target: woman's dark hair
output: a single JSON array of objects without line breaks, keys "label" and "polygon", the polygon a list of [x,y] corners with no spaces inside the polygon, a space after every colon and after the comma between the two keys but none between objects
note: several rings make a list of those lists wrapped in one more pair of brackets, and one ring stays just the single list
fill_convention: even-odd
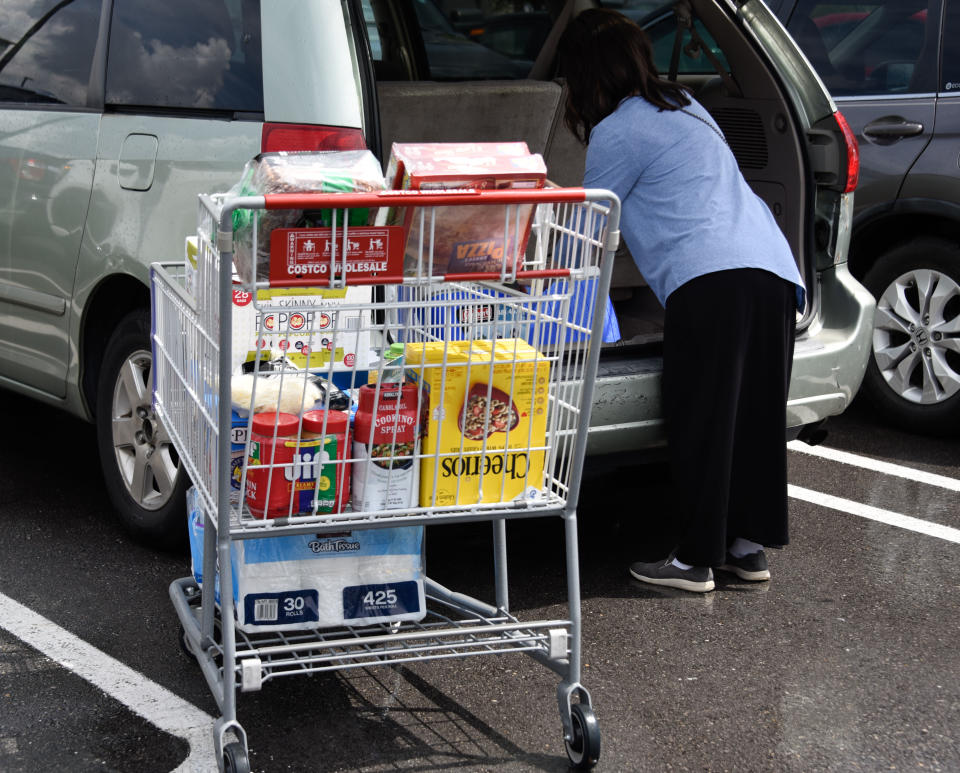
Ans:
[{"label": "woman's dark hair", "polygon": [[661,78],[654,64],[651,45],[646,34],[640,27],[618,12],[608,9],[590,9],[582,12],[570,21],[558,44],[559,73],[566,79],[567,91],[565,122],[582,143],[587,144],[593,127],[614,111],[622,100],[629,96],[640,96],[662,110],[673,110],[691,104],[685,88],[680,84]]}]

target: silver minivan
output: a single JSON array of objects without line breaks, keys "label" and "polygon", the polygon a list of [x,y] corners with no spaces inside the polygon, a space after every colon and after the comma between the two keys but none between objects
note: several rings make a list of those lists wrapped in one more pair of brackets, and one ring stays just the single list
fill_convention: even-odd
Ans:
[{"label": "silver minivan", "polygon": [[[522,140],[546,158],[551,179],[562,185],[579,185],[585,152],[563,126],[563,84],[554,80],[553,46],[557,33],[581,2],[493,3],[478,0],[118,0],[6,0],[0,10],[0,385],[95,422],[105,482],[122,522],[137,538],[161,547],[183,541],[185,477],[174,450],[152,410],[148,264],[181,258],[185,236],[195,230],[196,194],[225,190],[236,182],[245,162],[261,151],[370,148],[385,161],[392,141]],[[776,215],[805,277],[811,301],[798,327],[786,436],[803,436],[847,407],[860,385],[870,347],[874,300],[848,272],[846,262],[857,161],[855,142],[815,72],[761,0],[696,0],[647,18],[660,69],[688,85],[721,125],[747,179]],[[623,336],[603,352],[589,444],[591,454],[657,450],[665,444],[660,403],[662,311],[625,251],[618,256],[611,295]],[[535,57],[519,46],[490,47],[452,20],[468,12],[471,19],[509,12],[497,27],[499,40],[526,13],[549,16],[551,27]]]}]

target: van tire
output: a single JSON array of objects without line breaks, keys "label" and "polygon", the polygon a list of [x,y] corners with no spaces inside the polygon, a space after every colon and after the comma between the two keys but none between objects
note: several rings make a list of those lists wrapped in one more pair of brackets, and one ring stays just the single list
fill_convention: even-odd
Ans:
[{"label": "van tire", "polygon": [[[950,329],[960,318],[960,245],[940,238],[924,237],[894,247],[881,256],[864,276],[864,284],[878,301],[871,350],[863,385],[863,394],[881,416],[896,426],[911,432],[935,436],[951,435],[960,430],[960,353],[953,348],[957,339]],[[911,363],[911,374],[907,379],[894,365],[901,362]],[[932,381],[927,368],[936,361],[942,372]],[[899,292],[906,301],[906,307],[901,300],[899,313],[892,313]],[[928,389],[934,380],[939,392],[935,395]],[[924,284],[924,277],[932,277],[937,283]],[[929,307],[932,312],[924,318],[924,310]],[[944,304],[942,292],[948,300]]]},{"label": "van tire", "polygon": [[151,547],[166,549],[182,549],[186,543],[186,492],[190,484],[189,478],[166,432],[157,420],[152,403],[152,355],[149,309],[137,309],[123,317],[112,333],[106,346],[98,384],[96,412],[97,442],[106,489],[123,527],[139,542]]}]

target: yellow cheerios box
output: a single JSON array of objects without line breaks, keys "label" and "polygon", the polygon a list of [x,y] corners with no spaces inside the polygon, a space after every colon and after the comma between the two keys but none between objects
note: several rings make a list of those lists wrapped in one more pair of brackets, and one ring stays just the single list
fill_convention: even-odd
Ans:
[{"label": "yellow cheerios box", "polygon": [[428,507],[511,501],[531,487],[539,490],[543,487],[548,390],[550,362],[522,339],[502,339],[495,341],[449,341],[405,344],[406,376],[420,384],[427,413],[420,483],[420,506]]}]

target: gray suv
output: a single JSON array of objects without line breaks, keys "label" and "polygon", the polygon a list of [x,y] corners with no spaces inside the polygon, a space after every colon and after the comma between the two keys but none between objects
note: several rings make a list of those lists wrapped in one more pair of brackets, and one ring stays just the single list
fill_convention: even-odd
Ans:
[{"label": "gray suv", "polygon": [[960,1],[951,0],[772,0],[771,4],[828,87],[859,140],[861,159],[860,185],[857,190],[849,264],[854,275],[863,281],[879,302],[863,392],[884,416],[908,430],[954,435],[960,428],[960,141]]},{"label": "gray suv", "polygon": [[[169,0],[9,0],[0,5],[0,385],[96,422],[105,483],[123,523],[139,538],[157,546],[183,540],[185,472],[152,408],[148,264],[182,258],[185,236],[196,230],[197,193],[224,191],[237,181],[245,162],[261,151],[369,147],[385,161],[392,141],[522,140],[545,157],[552,180],[574,186],[582,180],[584,151],[563,127],[563,85],[554,80],[552,41],[576,5],[572,1],[496,4],[502,12],[549,14],[554,26],[538,53],[488,48],[444,21],[457,8],[485,12],[491,4],[433,0]],[[794,438],[848,407],[861,382],[870,346],[874,301],[848,271],[847,252],[856,170],[855,143],[829,95],[782,26],[760,0],[695,0],[677,16],[670,10],[650,22],[660,67],[686,83],[717,118],[750,184],[768,203],[788,238],[809,289],[810,302],[799,324],[786,430]],[[623,337],[603,351],[589,442],[592,454],[655,450],[665,445],[660,398],[662,311],[625,252],[617,257],[612,295]]]}]

